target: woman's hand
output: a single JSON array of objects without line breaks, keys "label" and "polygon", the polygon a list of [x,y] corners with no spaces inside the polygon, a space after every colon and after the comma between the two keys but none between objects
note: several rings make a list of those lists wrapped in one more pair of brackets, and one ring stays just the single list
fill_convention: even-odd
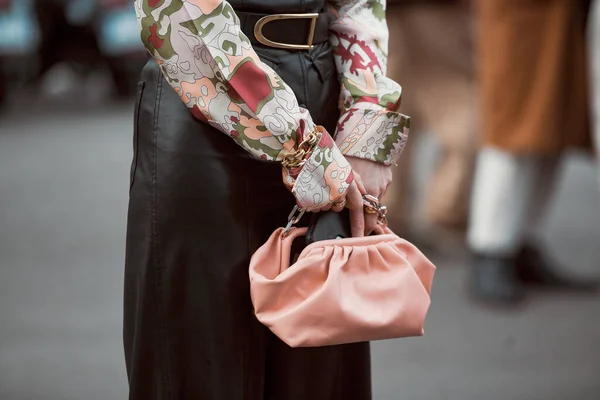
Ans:
[{"label": "woman's hand", "polygon": [[347,191],[345,207],[349,209],[350,216],[351,230],[352,237],[360,237],[364,236],[366,223],[364,210],[363,195],[365,192],[360,175],[354,170],[354,180]]},{"label": "woman's hand", "polygon": [[[356,178],[357,188],[362,189],[366,193],[381,199],[385,194],[392,181],[392,171],[391,167],[376,162],[355,157],[348,156],[346,157],[354,172]],[[383,230],[382,226],[378,224],[377,214],[368,214],[364,213],[362,195],[361,193],[360,204],[360,208],[351,208],[348,204],[347,207],[351,210],[352,236],[361,236],[373,233],[382,234]],[[362,227],[361,234],[357,233]],[[361,216],[358,215],[360,211]]]},{"label": "woman's hand", "polygon": [[392,172],[391,167],[375,162],[354,157],[347,157],[348,162],[351,164],[355,178],[344,195],[331,204],[317,211],[326,211],[331,210],[335,212],[339,212],[346,208],[350,209],[351,231],[353,237],[361,237],[372,233],[383,234],[383,227],[378,223],[378,218],[377,214],[365,214],[364,209],[363,194],[369,194],[379,199],[383,197],[392,181]]},{"label": "woman's hand", "polygon": [[360,175],[354,171],[354,179],[344,194],[334,202],[324,207],[317,210],[310,210],[314,212],[321,212],[331,210],[335,212],[340,212],[346,208],[350,209],[351,229],[352,237],[362,236],[364,235],[365,227],[365,219],[363,207],[363,195],[365,192]]}]

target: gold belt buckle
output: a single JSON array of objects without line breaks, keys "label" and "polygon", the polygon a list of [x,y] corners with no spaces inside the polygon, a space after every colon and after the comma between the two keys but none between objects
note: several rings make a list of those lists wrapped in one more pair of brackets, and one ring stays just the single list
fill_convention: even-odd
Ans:
[{"label": "gold belt buckle", "polygon": [[[312,41],[313,42],[316,24],[319,13],[308,13],[304,14],[276,14],[263,17],[257,22],[254,28],[254,34],[256,38],[261,44],[272,47],[277,48],[295,50],[311,50],[313,47]],[[311,19],[311,25],[307,40],[307,44],[301,45],[289,44],[277,42],[268,39],[263,35],[262,30],[267,23],[277,20],[285,20],[288,19]]]}]

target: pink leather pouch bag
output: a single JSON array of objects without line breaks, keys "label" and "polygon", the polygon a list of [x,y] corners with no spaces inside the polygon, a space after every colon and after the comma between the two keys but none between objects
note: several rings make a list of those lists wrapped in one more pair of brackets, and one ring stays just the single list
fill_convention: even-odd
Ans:
[{"label": "pink leather pouch bag", "polygon": [[306,234],[307,228],[291,228],[288,234],[282,228],[275,231],[267,242],[252,257],[249,271],[252,301],[257,319],[291,347],[311,347],[424,335],[423,326],[430,303],[430,293],[435,267],[414,245],[400,238],[387,228],[385,235],[319,241],[308,245],[301,253],[297,261],[290,266],[290,253],[293,240]]}]

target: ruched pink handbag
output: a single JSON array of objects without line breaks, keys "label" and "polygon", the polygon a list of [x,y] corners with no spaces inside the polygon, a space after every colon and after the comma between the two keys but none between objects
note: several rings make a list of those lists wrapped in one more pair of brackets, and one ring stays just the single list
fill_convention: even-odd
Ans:
[{"label": "ruched pink handbag", "polygon": [[284,235],[285,230],[281,228],[274,232],[270,238],[252,257],[249,271],[252,300],[257,318],[290,347],[312,347],[422,335],[424,322],[430,303],[430,293],[435,267],[414,245],[400,238],[387,228],[385,235],[319,241],[305,247],[296,262],[290,266],[290,253],[293,240],[306,234],[307,228],[291,228],[288,234]]}]

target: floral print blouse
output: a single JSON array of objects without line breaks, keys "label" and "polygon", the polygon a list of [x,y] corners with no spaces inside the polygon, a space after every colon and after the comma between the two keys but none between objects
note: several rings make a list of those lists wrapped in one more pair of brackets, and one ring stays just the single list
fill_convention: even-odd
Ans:
[{"label": "floral print blouse", "polygon": [[[241,30],[239,20],[230,4],[223,0],[136,0],[135,4],[142,41],[160,66],[162,73],[195,117],[228,135],[255,157],[279,162],[316,128],[308,110],[300,107],[293,91],[271,68],[262,62]],[[340,106],[341,115],[332,139],[331,133],[323,132],[319,142],[307,156],[302,166],[292,170],[283,169],[283,180],[295,196],[300,207],[309,210],[325,206],[342,196],[354,178],[346,156],[360,157],[389,165],[395,163],[406,142],[410,119],[398,112],[402,87],[385,76],[388,33],[384,8],[385,0],[332,0],[331,7],[336,19],[330,27],[330,38],[341,83]]]}]

